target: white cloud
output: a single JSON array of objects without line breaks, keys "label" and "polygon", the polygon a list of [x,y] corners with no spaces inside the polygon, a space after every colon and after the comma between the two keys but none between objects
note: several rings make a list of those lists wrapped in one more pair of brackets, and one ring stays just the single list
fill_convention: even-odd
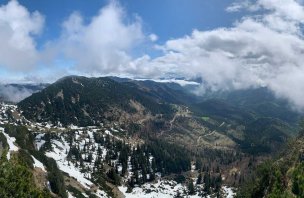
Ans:
[{"label": "white cloud", "polygon": [[299,21],[304,19],[304,9],[300,2],[296,0],[286,0],[282,1],[272,0],[258,0],[257,5],[261,6],[262,8],[274,11],[275,13],[272,14],[278,15],[286,19],[289,19]]},{"label": "white cloud", "polygon": [[259,8],[259,15],[250,15],[235,23],[233,27],[229,28],[220,28],[209,31],[202,31],[194,30],[190,36],[186,36],[182,38],[170,40],[160,47],[165,50],[164,55],[153,59],[149,57],[142,58],[133,62],[134,71],[142,72],[142,75],[162,77],[173,74],[190,78],[201,77],[205,82],[205,86],[213,90],[243,89],[260,86],[266,86],[273,91],[276,95],[287,99],[300,110],[304,110],[304,46],[303,33],[302,29],[304,12],[303,7],[299,2],[292,0],[281,1],[267,0],[260,0],[253,4],[248,3],[248,6]]},{"label": "white cloud", "polygon": [[256,10],[256,7],[248,0],[241,0],[243,1],[238,1],[233,3],[229,6],[226,9],[227,12],[238,12],[244,9],[253,10],[251,11]]},{"label": "white cloud", "polygon": [[157,41],[158,40],[158,36],[155,34],[150,34],[149,37],[149,39],[153,42]]},{"label": "white cloud", "polygon": [[39,59],[39,52],[37,51],[34,36],[39,34],[43,28],[44,22],[44,17],[38,12],[30,13],[26,8],[21,5],[16,1],[12,0],[7,3],[7,4],[0,7],[0,66],[8,69],[15,70],[26,70],[34,66]]},{"label": "white cloud", "polygon": [[100,10],[97,16],[93,17],[89,23],[85,24],[80,13],[74,12],[63,24],[63,33],[59,43],[56,44],[58,49],[62,50],[66,57],[74,61],[76,65],[76,69],[89,74],[107,74],[113,72],[122,72],[126,69],[125,67],[132,59],[132,50],[141,42],[145,39],[144,33],[142,31],[142,27],[140,18],[136,17],[132,20],[125,20],[127,18],[123,9],[119,4],[113,1],[111,3]]},{"label": "white cloud", "polygon": [[37,52],[35,38],[42,30],[45,19],[37,12],[31,13],[16,1],[11,1],[6,5],[0,7],[0,65],[10,69],[23,69],[35,65],[36,61],[48,58],[54,62],[61,59],[61,64],[66,64],[70,67],[45,67],[40,70],[40,74],[45,75],[52,73],[63,75],[67,73],[74,74],[100,75],[117,74],[127,76],[133,76],[145,78],[174,77],[185,77],[189,78],[200,77],[204,80],[204,87],[216,90],[243,89],[251,87],[266,86],[270,89],[279,97],[286,98],[299,109],[304,110],[304,36],[303,32],[304,14],[304,7],[300,1],[292,0],[279,1],[275,0],[259,0],[255,1],[238,1],[226,9],[230,12],[234,12],[243,10],[247,11],[249,15],[239,19],[231,28],[219,28],[208,31],[194,30],[191,35],[169,40],[162,45],[155,46],[158,50],[163,51],[163,55],[153,58],[147,54],[137,58],[133,58],[133,50],[138,50],[158,40],[158,36],[154,34],[145,34],[142,27],[142,22],[140,18],[135,16],[131,20],[120,5],[114,1],[100,10],[98,14],[87,23],[81,13],[75,12],[68,17],[63,23],[61,37],[56,40],[46,43],[44,52]]}]

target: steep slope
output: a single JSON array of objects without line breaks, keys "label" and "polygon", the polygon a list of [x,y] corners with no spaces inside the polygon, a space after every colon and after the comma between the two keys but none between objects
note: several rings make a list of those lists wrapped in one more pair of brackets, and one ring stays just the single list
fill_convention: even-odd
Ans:
[{"label": "steep slope", "polygon": [[103,119],[111,120],[128,119],[137,119],[132,115],[140,114],[139,116],[143,117],[147,115],[153,116],[159,114],[171,114],[172,110],[170,106],[162,103],[154,98],[142,93],[139,89],[126,83],[119,83],[108,78],[91,78],[71,76],[59,80],[40,92],[34,94],[30,97],[22,101],[18,104],[20,108],[24,113],[27,118],[38,121],[50,121],[54,123],[60,122],[65,125],[69,124],[84,125],[94,125],[99,124]]},{"label": "steep slope", "polygon": [[303,130],[299,137],[290,142],[289,143],[281,154],[276,158],[270,161],[265,162],[258,167],[255,173],[249,181],[245,183],[239,191],[237,197],[247,198],[252,197],[260,198],[265,197],[265,198],[276,197],[304,197],[304,135]]},{"label": "steep slope", "polygon": [[190,104],[200,100],[202,98],[186,91],[185,87],[182,87],[181,85],[174,83],[160,83],[148,80],[146,81],[133,81],[132,83],[139,89],[144,92],[148,95],[154,98],[176,104]]},{"label": "steep slope", "polygon": [[218,119],[229,120],[234,120],[238,122],[243,123],[249,122],[254,120],[255,118],[254,112],[250,112],[249,110],[240,108],[233,105],[223,100],[217,99],[210,99],[203,101],[203,102],[192,105],[192,110],[196,113],[208,116],[212,116],[218,118]]},{"label": "steep slope", "polygon": [[[203,102],[191,105],[191,108],[197,117],[201,117],[206,123],[209,120],[221,121],[221,127],[216,127],[208,126],[221,132],[231,138],[244,152],[253,154],[268,153],[275,151],[283,145],[289,137],[295,135],[295,126],[288,123],[280,119],[280,115],[274,115],[270,117],[260,113],[251,108],[247,108],[246,106],[239,105],[237,106],[223,99],[208,99]],[[252,104],[251,98],[244,98],[239,100],[241,100],[245,103]]]},{"label": "steep slope", "polygon": [[[0,159],[0,197],[53,197],[47,188],[47,184],[46,180],[38,184],[37,175],[39,174],[42,179],[45,173],[40,168],[36,169],[37,165],[35,162],[37,161],[34,157],[30,155],[28,151],[23,149],[16,145],[16,142],[23,144],[24,143],[29,143],[28,147],[33,149],[33,146],[30,141],[31,139],[25,131],[25,127],[16,127],[11,131],[12,127],[6,127],[5,128],[0,127],[1,158]],[[13,137],[11,132],[18,136],[18,138]]]},{"label": "steep slope", "polygon": [[[30,122],[23,118],[14,121],[5,116],[0,116],[1,123],[7,123],[2,125],[5,129],[0,128],[0,138],[4,151],[0,149],[2,156],[0,163],[2,168],[0,172],[1,180],[7,182],[1,185],[1,197],[12,197],[16,195],[20,197],[72,197],[123,197],[123,194],[127,197],[174,197],[179,196],[196,197],[211,194],[233,194],[230,188],[225,187],[221,188],[221,183],[218,173],[209,176],[213,181],[216,177],[217,181],[212,183],[206,188],[200,183],[192,185],[192,190],[188,186],[190,181],[195,181],[198,171],[191,162],[191,158],[187,150],[180,146],[168,143],[163,140],[156,140],[144,143],[131,144],[126,136],[127,132],[118,125],[111,127],[96,126],[82,127],[71,126],[67,127],[50,126],[50,124]],[[16,106],[1,104],[6,111],[16,110]]]},{"label": "steep slope", "polygon": [[211,99],[218,99],[235,106],[245,109],[249,111],[255,112],[256,115],[260,117],[268,117],[277,118],[286,122],[290,124],[294,124],[298,123],[301,114],[297,112],[292,110],[290,106],[286,100],[278,98],[270,91],[266,88],[252,88],[252,89],[221,92],[217,92],[207,93],[204,98]]}]

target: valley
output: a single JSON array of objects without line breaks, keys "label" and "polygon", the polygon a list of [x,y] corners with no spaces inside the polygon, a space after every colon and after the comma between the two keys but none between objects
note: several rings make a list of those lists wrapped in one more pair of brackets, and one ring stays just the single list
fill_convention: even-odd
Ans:
[{"label": "valley", "polygon": [[[19,114],[16,105],[7,105],[2,102],[0,122],[6,129],[2,128],[2,134],[4,134],[9,147],[7,154],[7,160],[10,160],[10,155],[12,155],[20,149],[27,149],[29,147],[34,146],[34,152],[29,149],[28,151],[33,159],[34,175],[35,179],[40,180],[40,187],[52,189],[46,176],[47,170],[43,163],[35,158],[35,154],[39,160],[38,152],[44,153],[46,157],[54,159],[60,171],[62,171],[65,185],[69,196],[84,197],[91,195],[98,197],[143,197],[141,196],[149,197],[160,196],[164,197],[183,196],[187,195],[188,188],[185,184],[177,183],[169,177],[162,177],[162,173],[157,171],[155,159],[149,150],[143,152],[138,150],[146,149],[143,142],[137,141],[129,141],[125,130],[121,129],[117,124],[112,127],[97,126],[79,127],[72,125],[67,127],[57,126],[47,123],[37,123],[29,121]],[[24,148],[15,143],[21,140],[16,137],[7,135],[4,131],[17,130],[21,128],[34,138],[32,142],[28,142]],[[199,194],[203,192],[203,185],[196,185],[197,175],[197,170],[194,163],[189,169],[188,178],[195,184],[196,193],[189,197],[200,197]],[[147,158],[146,164],[149,170],[138,168],[134,168],[142,157]],[[114,180],[104,179],[102,174],[113,170]],[[224,186],[221,193],[232,196],[234,191]],[[122,152],[127,152],[126,161],[122,160]],[[118,180],[119,175],[126,175]],[[140,179],[141,186],[136,185]],[[12,118],[6,113],[11,112]],[[131,184],[134,189],[130,191]],[[115,185],[119,185],[118,189]],[[30,146],[29,143],[34,144]],[[23,123],[22,125],[17,123]]]},{"label": "valley", "polygon": [[[72,76],[62,79],[15,105],[2,103],[0,111],[0,123],[4,137],[2,145],[2,155],[15,156],[22,150],[21,161],[27,161],[29,168],[38,189],[48,192],[48,196],[71,197],[193,197],[234,197],[240,186],[247,182],[259,164],[270,158],[292,136],[295,125],[285,122],[279,118],[266,117],[250,109],[243,109],[221,99],[198,98],[177,85],[178,89],[171,88],[171,84],[151,83],[130,80],[121,82],[105,78],[89,78]],[[183,94],[184,102],[174,100],[175,96]],[[10,157],[3,157],[4,161],[10,161]],[[196,103],[201,99],[204,103]]]}]

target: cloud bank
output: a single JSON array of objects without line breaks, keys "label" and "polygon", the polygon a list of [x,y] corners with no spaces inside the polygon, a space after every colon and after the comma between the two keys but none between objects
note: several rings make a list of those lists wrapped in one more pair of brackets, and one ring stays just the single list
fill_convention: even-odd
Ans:
[{"label": "cloud bank", "polygon": [[189,78],[200,77],[204,80],[204,88],[215,90],[245,89],[260,86],[267,87],[271,90],[279,97],[286,98],[299,110],[304,110],[304,47],[303,32],[302,28],[304,19],[304,10],[303,6],[300,2],[293,0],[286,0],[278,2],[273,0],[260,0],[253,3],[248,1],[240,4],[233,4],[227,11],[238,11],[245,8],[251,14],[235,22],[234,26],[230,28],[220,28],[209,31],[204,31],[194,30],[192,34],[184,37],[167,41],[161,48],[164,50],[164,55],[153,59],[147,56],[136,60],[132,64],[139,68],[135,70],[151,76],[157,76],[163,72],[163,77],[172,73]]},{"label": "cloud bank", "polygon": [[19,85],[21,86],[11,85],[0,85],[0,101],[5,101],[17,103],[24,99],[28,97],[39,90],[39,86],[37,86],[37,89],[33,86]]}]

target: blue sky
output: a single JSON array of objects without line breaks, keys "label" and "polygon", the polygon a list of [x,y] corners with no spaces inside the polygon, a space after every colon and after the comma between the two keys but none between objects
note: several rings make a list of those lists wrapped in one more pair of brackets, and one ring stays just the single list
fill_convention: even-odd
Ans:
[{"label": "blue sky", "polygon": [[[131,18],[137,15],[143,20],[144,31],[149,32],[153,32],[159,36],[159,42],[164,42],[171,38],[178,38],[191,33],[193,29],[206,30],[218,27],[229,27],[240,15],[240,13],[228,13],[225,9],[234,1],[230,0],[147,0],[125,0],[120,2],[126,11],[129,18]],[[38,11],[44,15],[46,19],[45,24],[46,27],[41,35],[38,37],[39,45],[43,44],[47,40],[56,38],[60,35],[62,22],[71,14],[75,11],[79,11],[88,22],[93,16],[95,16],[101,8],[110,2],[107,0],[92,0],[88,1],[80,0],[45,0],[41,1],[23,0],[19,0],[19,3],[27,8],[31,12]],[[7,4],[8,1],[1,0],[0,4]]]},{"label": "blue sky", "polygon": [[[162,50],[156,50],[154,45],[162,45],[169,40],[183,37],[191,34],[193,30],[210,30],[220,27],[230,27],[244,13],[240,12],[227,12],[226,8],[233,3],[233,0],[221,1],[223,0],[215,0],[211,1],[205,0],[144,0],[126,0],[122,1],[106,0],[90,0],[90,3],[82,0],[46,0],[42,1],[18,0],[19,7],[25,8],[29,15],[38,12],[43,20],[43,26],[38,34],[33,35],[29,32],[27,33],[34,42],[37,53],[44,51],[46,47],[50,42],[54,43],[62,37],[63,27],[63,23],[72,15],[76,12],[81,15],[84,24],[87,25],[91,23],[92,19],[98,15],[101,9],[114,2],[123,10],[123,24],[134,23],[139,19],[142,33],[144,36],[155,35],[157,39],[152,44],[145,41],[128,51],[128,54],[133,58],[147,55],[153,58],[163,55]],[[38,76],[34,73],[39,70],[41,76],[53,71],[49,70],[50,65],[56,69],[56,74],[60,73],[65,76],[76,71],[68,71],[78,62],[66,57],[61,52],[52,58],[51,62],[35,63],[34,67],[30,61],[25,69],[28,71],[28,76],[23,75],[23,70],[17,71],[13,68],[13,74],[10,67],[14,67],[14,61],[9,65],[4,65],[0,70],[2,76],[13,76],[15,80],[18,79],[26,78],[26,82],[32,76]],[[4,0],[0,0],[1,7],[5,7],[12,1]],[[47,80],[55,80],[53,78]],[[82,74],[82,72],[77,73]]]},{"label": "blue sky", "polygon": [[205,89],[218,90],[225,90],[246,89],[254,87],[268,87],[276,96],[288,99],[295,108],[304,109],[304,36],[303,32],[304,18],[304,9],[303,0],[150,0],[98,0],[42,0],[38,1],[26,0],[0,1],[0,78],[2,83],[9,82],[53,82],[59,78],[68,75],[102,76],[113,75],[124,77],[157,79],[182,77],[187,79],[202,78],[203,82],[198,93],[203,94]]}]

